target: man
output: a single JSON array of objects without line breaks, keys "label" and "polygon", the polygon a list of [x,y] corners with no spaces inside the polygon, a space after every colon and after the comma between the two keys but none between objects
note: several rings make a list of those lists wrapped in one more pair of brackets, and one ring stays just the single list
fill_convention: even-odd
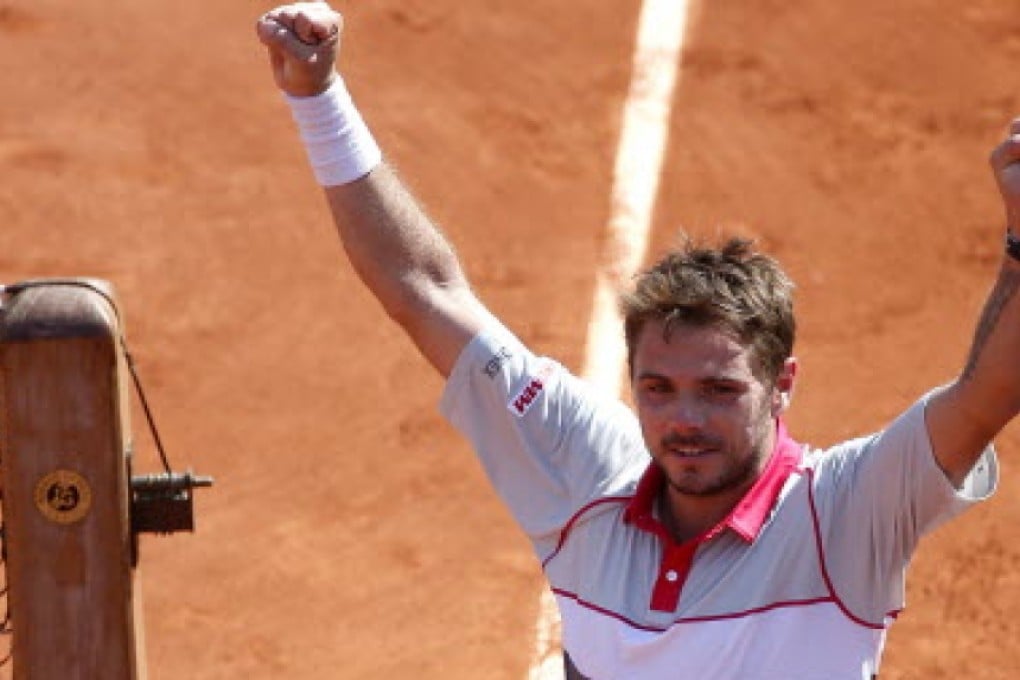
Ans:
[{"label": "man", "polygon": [[[929,392],[880,433],[819,451],[794,443],[782,423],[797,378],[790,283],[776,263],[737,239],[715,249],[687,245],[648,269],[623,301],[635,413],[590,389],[554,362],[535,356],[494,318],[474,296],[448,243],[388,168],[334,68],[343,19],[323,3],[302,3],[277,8],[259,19],[256,32],[267,47],[276,83],[285,92],[351,263],[393,319],[405,329],[429,362],[448,380],[441,409],[472,441],[493,483],[534,545],[559,603],[570,678],[866,678],[876,675],[887,628],[902,607],[904,570],[921,535],[994,491],[997,461],[989,443],[1020,407],[1020,379],[1013,359],[1020,353],[1020,241],[1009,238],[1001,269],[979,324],[968,362],[957,380]],[[1020,124],[1018,120],[990,159],[1006,206],[1008,227],[1020,228]]]}]

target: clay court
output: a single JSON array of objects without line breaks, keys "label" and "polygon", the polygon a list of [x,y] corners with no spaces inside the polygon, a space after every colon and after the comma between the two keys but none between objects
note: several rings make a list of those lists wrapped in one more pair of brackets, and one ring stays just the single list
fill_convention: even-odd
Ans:
[{"label": "clay court", "polygon": [[[327,212],[252,28],[267,2],[0,0],[0,216],[0,282],[47,276],[95,276],[114,283],[129,338],[173,464],[216,477],[216,489],[198,494],[196,534],[143,539],[141,562],[149,675],[151,679],[476,678],[524,680],[531,662],[541,577],[536,559],[487,484],[466,443],[437,414],[441,383],[347,268]],[[1020,11],[1001,0],[861,0],[855,3],[702,0],[690,17],[652,232],[652,252],[661,252],[678,232],[748,234],[783,261],[798,284],[800,382],[789,422],[796,438],[821,446],[877,429],[932,386],[951,379],[964,363],[975,319],[998,266],[1003,215],[985,158],[1020,107]],[[487,2],[378,0],[340,5],[348,24],[343,60],[348,82],[389,158],[454,242],[482,299],[535,349],[579,370],[607,220],[621,110],[629,85],[639,1]],[[1020,429],[1014,424],[997,440],[1004,467],[998,496],[923,542],[909,576],[907,609],[890,634],[882,678],[1016,678],[1020,672],[1020,463]],[[155,450],[136,415],[137,469],[157,469]]]}]

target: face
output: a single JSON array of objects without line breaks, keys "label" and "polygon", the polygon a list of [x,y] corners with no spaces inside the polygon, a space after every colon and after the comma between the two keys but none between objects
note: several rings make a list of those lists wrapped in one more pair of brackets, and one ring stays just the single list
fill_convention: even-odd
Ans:
[{"label": "face", "polygon": [[663,322],[648,322],[638,337],[634,352],[632,385],[635,404],[646,444],[654,460],[665,473],[672,494],[703,497],[728,493],[742,493],[757,477],[773,446],[775,434],[774,420],[786,407],[796,367],[791,357],[774,384],[755,375],[752,350],[723,330],[711,327],[674,326],[668,341],[663,338]]}]

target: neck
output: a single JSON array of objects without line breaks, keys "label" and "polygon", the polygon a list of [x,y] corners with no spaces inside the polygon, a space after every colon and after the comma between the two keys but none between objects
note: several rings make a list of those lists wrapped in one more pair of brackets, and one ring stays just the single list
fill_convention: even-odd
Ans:
[{"label": "neck", "polygon": [[751,479],[744,484],[713,495],[694,495],[681,493],[667,483],[664,484],[659,500],[659,510],[663,523],[675,541],[682,542],[690,540],[705,533],[725,519],[733,510],[747,491],[753,484],[756,479]]}]

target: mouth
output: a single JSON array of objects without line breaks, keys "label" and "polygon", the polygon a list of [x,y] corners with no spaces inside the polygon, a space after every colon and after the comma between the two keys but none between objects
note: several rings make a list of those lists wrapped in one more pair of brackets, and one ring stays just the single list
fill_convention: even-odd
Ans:
[{"label": "mouth", "polygon": [[717,453],[719,449],[713,448],[698,448],[670,446],[664,449],[670,454],[679,458],[686,459],[692,459],[703,458]]},{"label": "mouth", "polygon": [[685,461],[694,461],[714,456],[725,450],[723,441],[706,433],[690,433],[684,434],[673,432],[665,435],[660,441],[660,450],[674,459]]}]

